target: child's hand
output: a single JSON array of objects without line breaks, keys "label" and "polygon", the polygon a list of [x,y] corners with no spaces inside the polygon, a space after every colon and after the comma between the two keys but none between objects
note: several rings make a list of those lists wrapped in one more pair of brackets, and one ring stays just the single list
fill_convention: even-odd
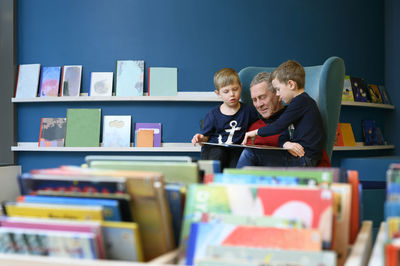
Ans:
[{"label": "child's hand", "polygon": [[191,141],[194,146],[196,146],[196,143],[203,142],[207,142],[209,138],[201,134],[195,134],[192,139],[192,141]]},{"label": "child's hand", "polygon": [[288,141],[284,143],[283,147],[287,149],[290,154],[296,157],[303,157],[305,154],[303,146],[298,143]]},{"label": "child's hand", "polygon": [[241,144],[244,145],[246,145],[248,141],[248,139],[251,139],[253,144],[255,139],[258,135],[258,130],[254,130],[252,131],[246,132],[245,136]]}]

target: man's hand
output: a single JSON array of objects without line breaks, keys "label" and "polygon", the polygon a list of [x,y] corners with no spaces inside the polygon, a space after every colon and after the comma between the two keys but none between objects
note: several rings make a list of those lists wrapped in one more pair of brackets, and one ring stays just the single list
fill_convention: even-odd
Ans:
[{"label": "man's hand", "polygon": [[284,143],[283,148],[284,148],[288,149],[288,152],[292,155],[296,157],[303,157],[305,154],[303,146],[298,143],[288,141]]},{"label": "man's hand", "polygon": [[255,138],[258,136],[258,130],[259,129],[247,132],[246,133],[243,140],[241,144],[244,145],[246,145],[248,141],[248,139],[249,139],[253,140],[251,142],[253,145],[254,143]]},{"label": "man's hand", "polygon": [[210,137],[205,136],[201,134],[195,134],[192,139],[192,141],[191,141],[194,146],[196,146],[196,143],[203,142],[207,142],[209,138]]}]

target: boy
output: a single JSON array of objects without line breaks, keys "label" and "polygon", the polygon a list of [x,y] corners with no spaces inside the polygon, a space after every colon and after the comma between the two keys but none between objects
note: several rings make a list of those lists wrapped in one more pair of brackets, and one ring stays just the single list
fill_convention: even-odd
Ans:
[{"label": "boy", "polygon": [[242,153],[237,165],[237,169],[248,165],[265,166],[316,166],[317,162],[321,159],[325,138],[321,116],[317,104],[304,90],[305,78],[305,72],[303,67],[297,61],[290,60],[281,64],[272,74],[270,78],[273,86],[281,100],[289,105],[280,117],[274,122],[264,127],[246,133],[243,143],[246,143],[249,138],[254,138],[259,135],[263,137],[272,135],[283,132],[279,138],[279,146],[286,148],[289,151],[277,151],[246,149]]},{"label": "boy", "polygon": [[[249,125],[258,120],[258,116],[255,110],[250,106],[239,102],[241,94],[241,83],[238,75],[236,71],[230,68],[224,68],[216,72],[214,76],[215,93],[223,100],[222,104],[210,110],[205,117],[201,133],[195,134],[192,139],[192,143],[195,145],[200,142],[208,142],[222,144],[239,144],[241,143]],[[204,145],[202,148],[201,159],[206,160],[220,160],[222,169],[228,167],[235,167],[242,150],[241,148],[237,148],[209,145]]]}]

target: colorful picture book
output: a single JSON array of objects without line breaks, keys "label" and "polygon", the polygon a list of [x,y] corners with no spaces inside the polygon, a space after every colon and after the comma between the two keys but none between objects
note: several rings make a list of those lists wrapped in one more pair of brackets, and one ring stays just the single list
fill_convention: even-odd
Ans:
[{"label": "colorful picture book", "polygon": [[369,97],[369,101],[373,103],[383,103],[383,100],[381,94],[379,90],[379,87],[375,84],[368,84],[367,87],[367,89]]},{"label": "colorful picture book", "polygon": [[[161,147],[162,133],[162,127],[161,123],[135,123],[135,146],[140,147]],[[152,131],[152,134],[151,132],[147,131]]]},{"label": "colorful picture book", "polygon": [[79,96],[80,94],[81,89],[82,69],[82,65],[65,65],[67,66],[63,66],[62,75],[61,88],[60,95],[63,96]]},{"label": "colorful picture book", "polygon": [[100,133],[101,113],[101,109],[77,109],[67,109],[67,117],[66,130],[65,147],[99,147],[100,141]]},{"label": "colorful picture book", "polygon": [[[285,265],[308,266],[336,266],[336,254],[331,251],[318,251],[292,250],[274,249],[260,248],[244,247],[228,246],[210,245],[206,250],[206,259],[212,259],[216,260],[216,264],[211,264],[212,265],[231,265],[229,264],[221,264],[225,261],[234,263],[237,262],[243,265],[261,265],[267,261],[271,265]],[[198,262],[200,263],[205,259],[199,259]],[[209,264],[203,264],[206,265],[211,265]]]},{"label": "colorful picture book", "polygon": [[112,96],[113,80],[113,72],[91,72],[91,74],[89,96]]},{"label": "colorful picture book", "polygon": [[177,68],[163,67],[150,67],[148,71],[148,96],[177,96]]},{"label": "colorful picture book", "polygon": [[350,77],[354,98],[355,101],[360,102],[368,102],[368,98],[366,88],[364,84],[364,80],[361,78],[354,77]]},{"label": "colorful picture book", "polygon": [[339,123],[338,125],[343,141],[343,146],[356,146],[356,143],[354,135],[351,124],[349,123]]},{"label": "colorful picture book", "polygon": [[38,147],[62,147],[64,146],[66,130],[66,118],[42,118],[41,121]]},{"label": "colorful picture book", "polygon": [[191,224],[190,235],[188,245],[186,260],[186,265],[195,265],[197,260],[206,256],[206,250],[209,245],[236,246],[257,247],[276,249],[289,249],[313,251],[320,251],[322,247],[321,242],[321,233],[315,229],[290,229],[269,227],[243,226],[229,224],[215,223],[203,223],[200,222]]},{"label": "colorful picture book", "polygon": [[69,258],[92,259],[98,258],[98,254],[96,252],[96,245],[94,233],[74,232],[60,232],[48,230],[9,228],[0,227],[0,249],[3,253],[35,255]]},{"label": "colorful picture book", "polygon": [[103,147],[131,147],[131,118],[130,114],[125,116],[103,116]]},{"label": "colorful picture book", "polygon": [[5,202],[4,205],[4,209],[7,215],[11,217],[35,217],[64,219],[85,220],[90,220],[99,221],[103,220],[103,208],[99,206],[81,206],[77,205],[57,204],[34,203],[18,202]]},{"label": "colorful picture book", "polygon": [[121,221],[121,217],[119,205],[118,201],[110,199],[94,199],[75,197],[54,197],[50,196],[30,195],[24,195],[26,196],[21,196],[17,198],[17,202],[35,203],[54,204],[58,204],[62,205],[63,204],[72,205],[95,206],[101,206],[103,209],[103,214],[104,220],[109,221]]},{"label": "colorful picture book", "polygon": [[350,78],[350,76],[346,75],[344,79],[344,84],[342,96],[342,101],[347,101],[354,102],[354,97],[351,83]]},{"label": "colorful picture book", "polygon": [[382,98],[384,104],[391,104],[391,102],[388,94],[386,89],[384,85],[379,85],[378,87],[381,94]]},{"label": "colorful picture book", "polygon": [[20,64],[18,70],[17,84],[16,87],[15,98],[32,98],[37,97],[38,89],[39,78],[41,65],[39,64]]},{"label": "colorful picture book", "polygon": [[117,60],[115,86],[115,92],[116,96],[143,96],[144,72],[144,60]]},{"label": "colorful picture book", "polygon": [[362,121],[362,129],[364,140],[365,145],[377,145],[378,143],[376,128],[375,120],[367,119],[363,120]]},{"label": "colorful picture book", "polygon": [[61,67],[57,66],[55,67],[43,67],[41,71],[40,86],[39,93],[39,97],[43,97],[50,96],[57,97],[59,93],[59,88],[61,73]]},{"label": "colorful picture book", "polygon": [[105,250],[107,259],[115,260],[132,261],[143,261],[143,252],[141,244],[141,240],[137,223],[119,222],[101,222],[102,234],[104,239],[106,250]]}]

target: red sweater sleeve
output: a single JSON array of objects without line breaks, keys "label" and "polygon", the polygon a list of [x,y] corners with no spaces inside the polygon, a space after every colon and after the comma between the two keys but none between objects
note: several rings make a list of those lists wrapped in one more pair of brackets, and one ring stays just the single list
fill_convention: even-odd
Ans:
[{"label": "red sweater sleeve", "polygon": [[[279,147],[278,141],[280,133],[275,135],[265,137],[257,136],[255,140],[254,144],[259,145],[266,145]],[[253,130],[258,129],[267,125],[262,119],[259,119],[251,125],[248,131],[252,131]],[[247,145],[251,145],[251,141],[250,139],[247,143]]]}]

